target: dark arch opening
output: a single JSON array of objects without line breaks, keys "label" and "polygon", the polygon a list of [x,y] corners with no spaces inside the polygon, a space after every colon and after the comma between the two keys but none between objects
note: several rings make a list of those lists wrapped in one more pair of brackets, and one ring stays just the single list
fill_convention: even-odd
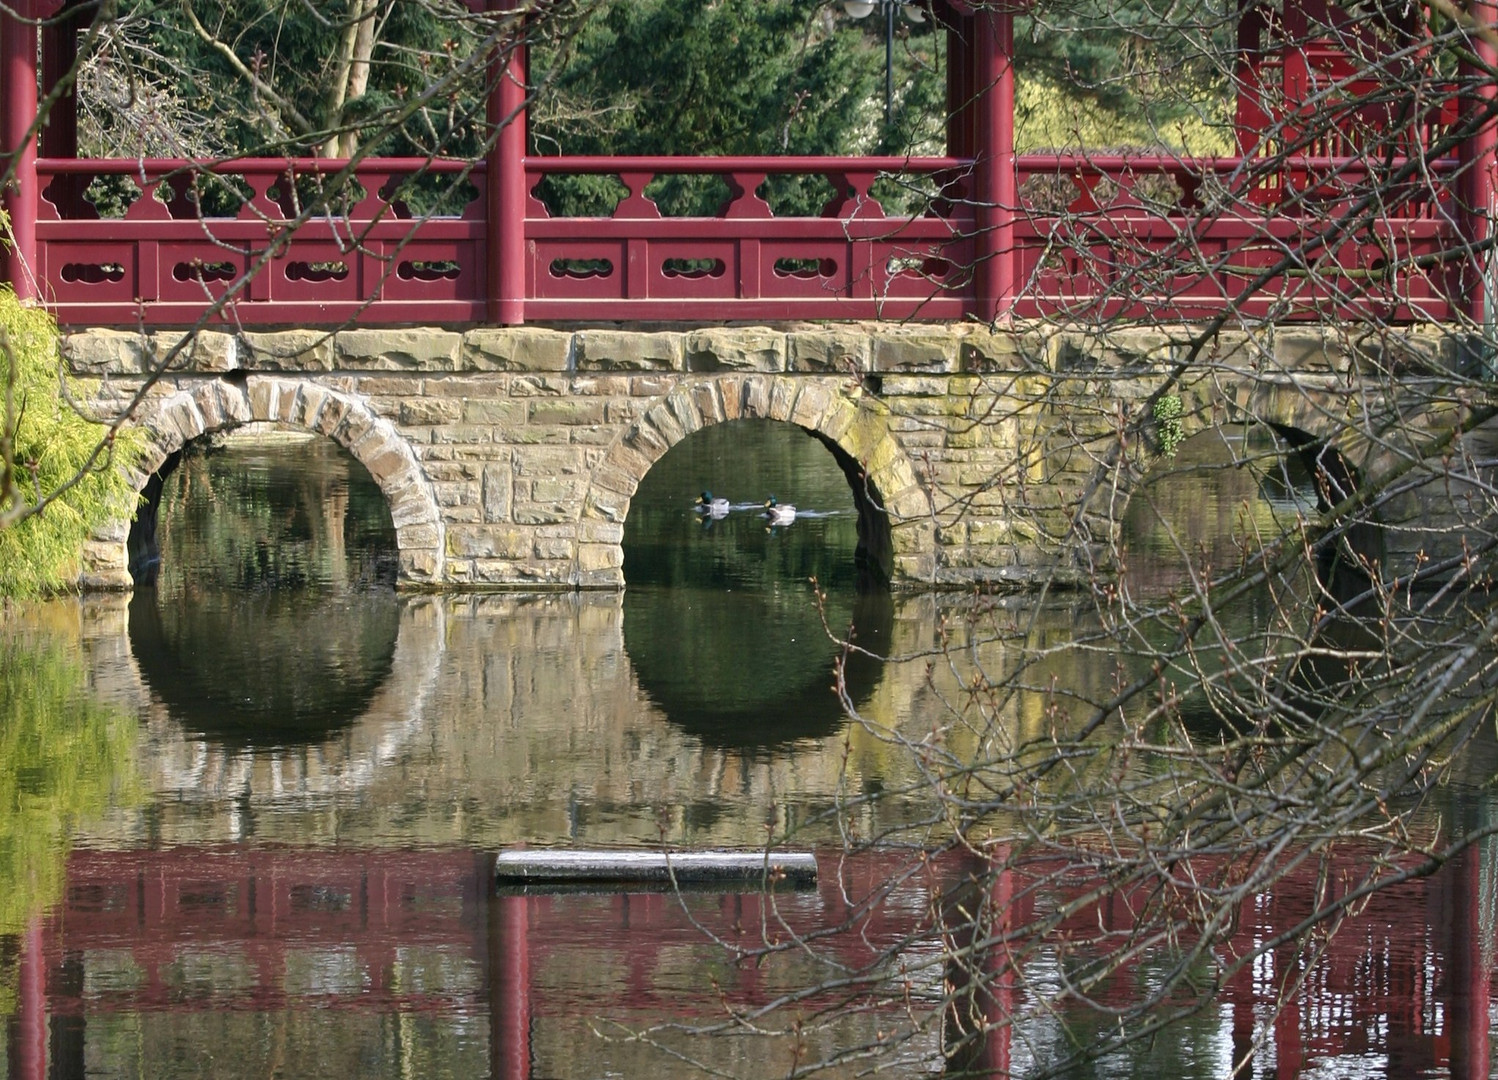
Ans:
[{"label": "dark arch opening", "polygon": [[[865,702],[878,683],[894,620],[887,580],[890,551],[887,520],[875,491],[849,456],[817,433],[781,421],[750,419],[711,425],[691,434],[662,456],[639,485],[624,527],[624,642],[642,691],[673,724],[709,745],[743,751],[766,750],[835,733],[846,718],[833,684],[839,679],[855,706]],[[798,508],[794,521],[780,525],[766,518],[763,502],[771,495]],[[697,498],[704,490],[726,500],[727,509],[716,515],[698,510]],[[835,640],[850,634],[861,649],[845,655]]]},{"label": "dark arch opening", "polygon": [[127,541],[127,556],[129,572],[135,585],[139,587],[155,586],[160,567],[161,555],[157,533],[161,501],[166,481],[182,462],[183,450],[178,450],[169,455],[164,463],[148,480],[141,492],[135,518],[132,520]]},{"label": "dark arch opening", "polygon": [[[1340,603],[1366,592],[1385,557],[1385,535],[1376,515],[1370,510],[1352,518],[1345,528],[1318,541],[1315,550],[1317,575],[1329,595]],[[1312,481],[1316,492],[1318,512],[1325,513],[1357,493],[1360,481],[1357,471],[1333,443],[1292,426],[1266,422],[1267,426],[1288,446]]]},{"label": "dark arch opening", "polygon": [[[741,419],[709,425],[680,440],[646,473],[633,497],[624,529],[624,576],[630,585],[684,583],[762,584],[776,575],[836,585],[852,579],[860,589],[887,587],[893,570],[893,540],[884,501],[859,464],[834,442],[818,432],[785,422],[766,419]],[[771,496],[798,509],[793,523],[771,529],[778,542],[766,543],[764,501]],[[703,490],[727,501],[731,508],[724,516],[699,514],[694,502]],[[703,540],[714,541],[716,549],[705,548]]]}]

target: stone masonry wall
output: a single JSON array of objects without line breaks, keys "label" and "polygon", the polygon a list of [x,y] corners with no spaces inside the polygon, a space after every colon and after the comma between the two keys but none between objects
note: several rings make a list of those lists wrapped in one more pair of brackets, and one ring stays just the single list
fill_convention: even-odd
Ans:
[{"label": "stone masonry wall", "polygon": [[[1091,535],[1075,531],[1077,499],[1110,477],[1144,470],[1159,447],[1127,430],[1121,419],[1159,387],[1186,337],[1153,330],[1098,336],[1049,330],[876,324],[653,330],[513,328],[457,332],[431,328],[181,335],[89,329],[64,340],[65,357],[105,405],[127,402],[153,370],[163,372],[132,419],[150,433],[153,450],[134,476],[139,488],[174,450],[205,434],[261,420],[334,437],[368,466],[390,501],[401,547],[403,584],[412,587],[617,587],[623,584],[621,541],[630,498],[644,473],[670,447],[704,425],[747,416],[790,422],[819,433],[859,464],[889,517],[896,585],[1034,584],[1061,563],[1062,573],[1085,573]],[[1180,387],[1186,432],[1249,412],[1313,431],[1346,408],[1354,350],[1312,331],[1223,337]],[[127,587],[124,520],[103,531],[89,550],[85,581],[95,586]],[[1102,529],[1120,513],[1126,482],[1115,505],[1103,499]]]}]

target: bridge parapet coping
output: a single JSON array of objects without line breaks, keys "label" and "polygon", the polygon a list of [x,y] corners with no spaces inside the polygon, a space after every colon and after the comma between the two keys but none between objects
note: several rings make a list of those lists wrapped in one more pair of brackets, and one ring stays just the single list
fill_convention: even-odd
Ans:
[{"label": "bridge parapet coping", "polygon": [[[1092,468],[1119,437],[1118,417],[1158,391],[1184,357],[1197,327],[1143,328],[1091,335],[1080,328],[799,324],[712,328],[550,328],[289,330],[231,335],[209,331],[183,344],[181,332],[85,331],[67,337],[64,355],[108,407],[145,388],[136,421],[151,433],[151,447],[133,479],[139,488],[177,451],[201,436],[258,421],[327,435],[364,464],[386,495],[400,547],[404,585],[419,587],[617,587],[623,584],[622,528],[639,483],[662,454],[704,426],[750,417],[794,424],[824,440],[891,529],[885,554],[897,582],[922,585],[1023,584],[1054,562]],[[1323,437],[1358,407],[1378,401],[1379,387],[1356,376],[1407,367],[1438,371],[1460,361],[1453,337],[1435,326],[1398,342],[1357,342],[1349,336],[1266,327],[1262,333],[1218,333],[1170,389],[1182,399],[1183,434],[1252,415]],[[123,527],[115,522],[90,547],[90,583],[124,585]],[[1123,479],[1114,498],[1089,518],[1104,530],[1116,527],[1132,481]],[[1132,439],[1120,466],[1135,478],[1151,467],[1149,439]],[[168,356],[173,361],[156,384],[144,388],[145,375]]]}]

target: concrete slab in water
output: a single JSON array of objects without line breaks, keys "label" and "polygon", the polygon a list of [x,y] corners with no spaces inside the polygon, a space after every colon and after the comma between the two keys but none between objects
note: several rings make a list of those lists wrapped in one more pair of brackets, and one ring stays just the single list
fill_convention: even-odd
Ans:
[{"label": "concrete slab in water", "polygon": [[816,859],[811,853],[778,852],[774,853],[721,851],[663,852],[586,850],[514,850],[500,853],[496,859],[495,878],[499,885],[554,883],[680,884],[684,885],[761,883],[768,877],[771,883],[793,886],[814,884],[817,876]]}]

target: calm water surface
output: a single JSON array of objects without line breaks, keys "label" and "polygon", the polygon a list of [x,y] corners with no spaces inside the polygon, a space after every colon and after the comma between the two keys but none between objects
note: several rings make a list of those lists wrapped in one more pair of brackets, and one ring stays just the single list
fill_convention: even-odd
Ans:
[{"label": "calm water surface", "polygon": [[[890,1018],[857,1013],[778,1038],[695,1037],[685,1031],[871,960],[917,926],[961,866],[909,878],[857,932],[762,962],[735,953],[838,924],[899,862],[871,855],[840,866],[831,854],[849,831],[858,837],[920,823],[932,811],[914,758],[897,744],[925,737],[953,686],[923,653],[969,601],[858,590],[848,483],[819,443],[771,425],[725,425],[682,443],[645,479],[627,522],[625,594],[396,596],[389,524],[378,490],[329,444],[280,436],[190,456],[166,482],[156,587],[130,598],[61,601],[9,609],[0,630],[0,1007],[9,1077],[760,1077],[876,1036]],[[1381,896],[1300,1000],[1270,1021],[1277,958],[1148,1051],[1101,1061],[1087,1076],[1217,1077],[1258,1037],[1254,1076],[1473,1076],[1472,1057],[1487,1048],[1488,1002],[1477,990],[1494,962],[1489,862]],[[816,891],[760,895],[504,895],[489,886],[488,856],[512,845],[760,847],[770,838],[823,851],[823,881]],[[1248,501],[1262,515],[1293,513],[1305,496],[1209,468],[1221,448],[1199,447],[1211,475],[1237,478],[1204,496],[1200,477],[1177,498],[1193,535],[1216,537]],[[1022,1076],[1093,1036],[1085,1021],[1033,1024],[993,1051],[993,1065]],[[1245,916],[1241,934],[1268,936],[1307,900],[1294,883]],[[942,1060],[938,1033],[903,1056],[897,1075],[931,1075]],[[752,508],[771,494],[812,512],[769,530]],[[941,995],[943,973],[911,950],[917,1003]],[[741,507],[720,521],[692,509],[697,492],[708,489]],[[1046,723],[1040,700],[1017,699],[1008,718],[1017,731]],[[1159,550],[1164,534],[1146,515],[1133,522],[1136,552]],[[1042,614],[1036,633],[1065,637],[1074,616],[1064,607]],[[841,666],[835,638],[851,635],[888,662],[856,654]],[[1492,813],[1479,793],[1452,796],[1463,815]]]}]

